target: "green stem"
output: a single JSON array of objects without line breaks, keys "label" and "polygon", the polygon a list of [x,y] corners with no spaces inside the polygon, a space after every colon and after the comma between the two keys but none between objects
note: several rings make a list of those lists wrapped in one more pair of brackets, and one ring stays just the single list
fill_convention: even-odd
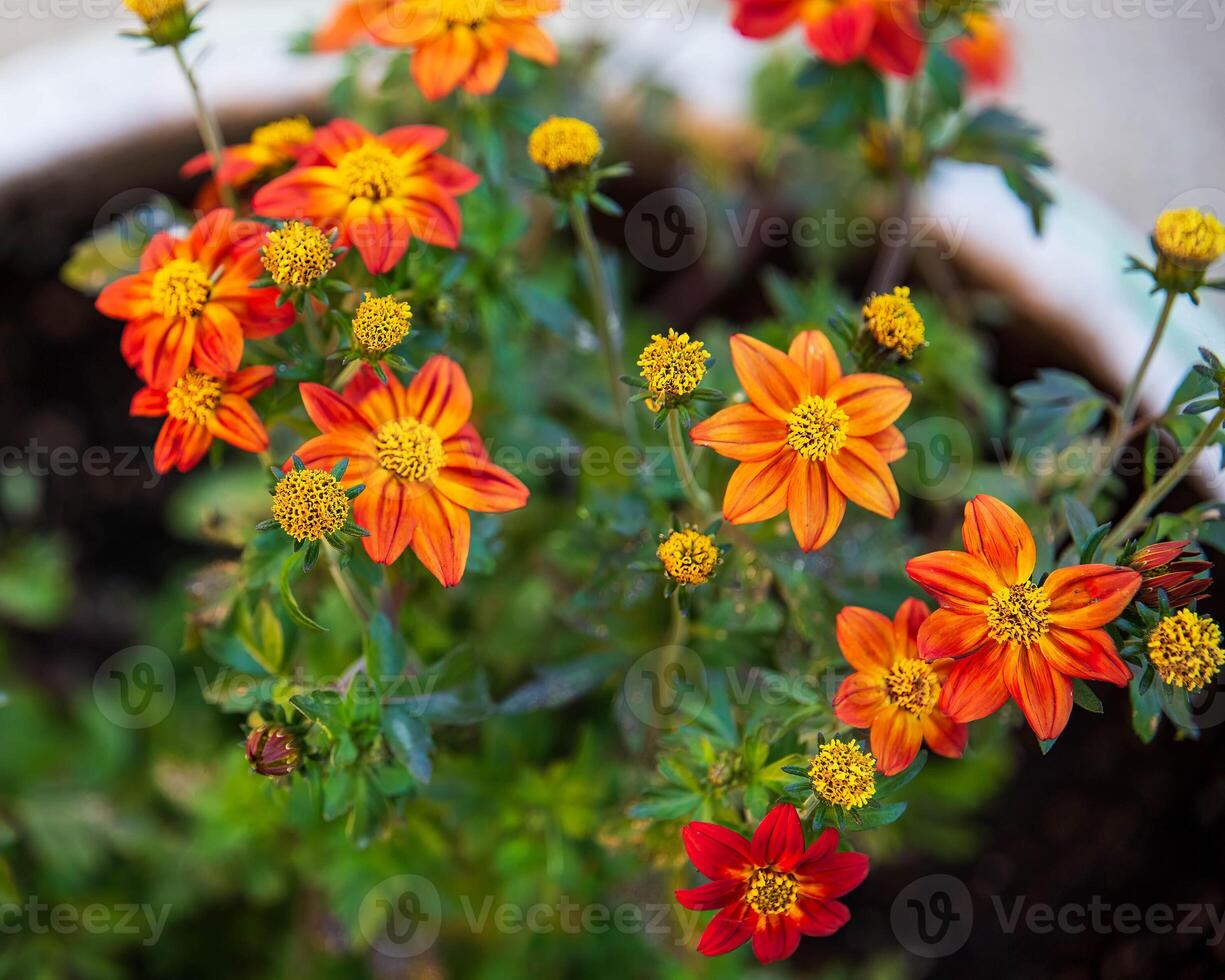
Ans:
[{"label": "green stem", "polygon": [[[685,646],[689,636],[689,617],[685,615],[680,606],[680,588],[675,588],[670,597],[671,621],[669,633],[666,646],[671,647]],[[668,656],[671,660],[671,650]]]},{"label": "green stem", "polygon": [[614,410],[618,414],[627,438],[632,443],[636,442],[636,424],[622,384],[621,326],[611,288],[586,209],[580,200],[571,201],[569,209],[571,224],[586,264],[591,292],[594,324],[602,348]]},{"label": "green stem", "polygon": [[349,584],[339,563],[340,552],[336,549],[330,549],[327,562],[330,574],[339,592],[360,625],[364,628],[369,618],[369,613],[365,606]]},{"label": "green stem", "polygon": [[679,414],[675,409],[668,413],[666,426],[669,444],[677,474],[686,497],[699,514],[699,519],[702,524],[708,523],[711,518],[713,506],[710,496],[698,482],[691,466],[684,440]]},{"label": "green stem", "polygon": [[175,58],[192,96],[198,130],[207,153],[209,157],[222,201],[227,208],[237,209],[237,201],[232,188],[220,179],[221,168],[223,163],[223,145],[216,122],[208,110],[198,83],[192,70],[185,57],[179,44],[174,44],[172,48]]},{"label": "green stem", "polygon": [[1225,421],[1225,408],[1221,408],[1211,419],[1187,450],[1161,478],[1139,498],[1131,509],[1114,527],[1103,543],[1103,550],[1121,545],[1139,526],[1154,508],[1160,504],[1169,493],[1190,469],[1199,455],[1207,446]]}]

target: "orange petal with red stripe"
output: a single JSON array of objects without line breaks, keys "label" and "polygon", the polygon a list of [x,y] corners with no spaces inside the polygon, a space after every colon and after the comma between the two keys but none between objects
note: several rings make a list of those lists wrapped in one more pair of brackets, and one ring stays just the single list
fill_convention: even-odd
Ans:
[{"label": "orange petal with red stripe", "polygon": [[423,96],[432,101],[449,94],[471,71],[479,54],[479,48],[473,31],[465,25],[455,25],[437,38],[421,44],[413,54],[410,66],[411,73]]},{"label": "orange petal with red stripe", "polygon": [[938,709],[933,709],[921,721],[924,740],[931,750],[942,756],[950,758],[961,758],[968,740],[968,726],[963,723],[954,722]]},{"label": "orange petal with red stripe", "polygon": [[816,550],[827,544],[835,534],[845,515],[846,500],[843,494],[833,483],[824,467],[817,463],[811,463],[800,460],[796,464],[788,487],[787,506],[792,528],[801,549],[807,553]]},{"label": "orange petal with red stripe", "polygon": [[834,484],[850,500],[867,510],[888,518],[895,517],[900,506],[900,495],[893,475],[875,447],[864,438],[849,438],[843,448],[827,458],[824,463]]},{"label": "orange petal with red stripe", "polygon": [[924,621],[918,631],[916,642],[919,656],[928,661],[946,658],[962,658],[976,653],[991,641],[989,637],[986,617],[980,611],[964,614],[946,609],[939,609]]},{"label": "orange petal with red stripe", "polygon": [[867,440],[877,449],[885,463],[893,463],[903,458],[908,450],[906,439],[900,430],[895,426],[889,426],[884,429],[867,437]]},{"label": "orange petal with red stripe", "polygon": [[885,673],[895,661],[893,624],[889,618],[878,612],[863,607],[846,606],[836,616],[836,639],[844,658],[858,671],[873,673]]},{"label": "orange petal with red stripe", "polygon": [[879,673],[856,672],[844,679],[839,688],[833,702],[836,717],[846,725],[857,728],[868,728],[877,714],[886,703],[886,694],[883,682],[883,675]]},{"label": "orange petal with red stripe", "polygon": [[130,320],[150,315],[152,311],[150,300],[150,291],[151,281],[148,275],[138,274],[121,278],[107,285],[96,298],[95,307],[106,316],[115,319]]},{"label": "orange petal with red stripe", "polygon": [[526,505],[529,495],[527,487],[506,470],[491,463],[474,460],[468,460],[460,465],[445,465],[439,472],[435,482],[436,489],[458,506],[479,512],[498,513],[519,509]]},{"label": "orange petal with red stripe", "polygon": [[433,355],[424,365],[407,388],[407,403],[410,414],[433,428],[440,438],[447,440],[469,421],[472,407],[472,393],[463,371],[457,363],[442,355]]},{"label": "orange petal with red stripe", "polygon": [[248,452],[260,452],[267,449],[269,445],[268,433],[258,415],[248,402],[240,396],[226,393],[222,395],[214,415],[208,426],[208,430],[212,435],[221,439],[238,448]]},{"label": "orange petal with red stripe", "polygon": [[[331,469],[342,460],[349,461],[341,484],[348,487],[371,479],[375,471],[383,472],[379,466],[375,455],[373,438],[367,431],[355,429],[345,429],[323,434],[306,441],[295,453],[307,468]],[[292,464],[292,460],[287,460],[283,468],[288,469]]]},{"label": "orange petal with red stripe", "polygon": [[416,525],[417,515],[408,488],[398,479],[381,469],[373,469],[369,475],[365,490],[353,501],[353,516],[355,522],[369,532],[369,536],[362,539],[364,548],[372,561],[381,564],[390,564],[397,560],[410,545]]},{"label": "orange petal with red stripe", "polygon": [[244,342],[242,326],[232,310],[219,303],[208,303],[197,322],[194,363],[201,371],[223,377],[237,370],[241,362]]},{"label": "orange petal with red stripe", "polygon": [[742,403],[725,408],[694,426],[690,433],[691,440],[696,444],[710,448],[722,456],[740,461],[760,461],[774,456],[785,444],[788,431],[786,423],[772,418],[751,403]]},{"label": "orange petal with red stripe", "polygon": [[918,658],[917,639],[920,628],[931,614],[931,610],[923,601],[913,598],[906,598],[895,613],[893,621],[894,647],[897,657]]},{"label": "orange petal with red stripe", "polygon": [[1036,551],[1034,539],[1027,525],[1013,509],[996,498],[980,494],[966,504],[963,528],[963,542],[967,552],[980,558],[995,572],[1003,585],[1009,586],[1030,580],[1036,563]]},{"label": "orange petal with red stripe", "polygon": [[411,544],[413,551],[422,563],[439,581],[444,587],[453,587],[459,583],[465,570],[470,542],[470,518],[467,510],[455,504],[439,493],[429,492],[414,497],[411,504],[416,522]]},{"label": "orange petal with red stripe", "polygon": [[1042,654],[1053,668],[1064,675],[1089,680],[1102,680],[1121,686],[1127,685],[1132,677],[1131,671],[1118,655],[1114,641],[1106,631],[1101,629],[1083,630],[1070,630],[1054,626],[1039,641]]},{"label": "orange petal with red stripe", "polygon": [[1049,618],[1053,624],[1071,629],[1094,629],[1108,624],[1119,617],[1131,601],[1142,583],[1142,576],[1133,570],[1102,564],[1090,564],[1057,569],[1044,581],[1043,588],[1050,599]]},{"label": "orange petal with red stripe", "polygon": [[270,366],[253,366],[234,373],[223,381],[223,391],[237,395],[248,400],[272,385],[275,379],[275,369]]},{"label": "orange petal with red stripe", "polygon": [[809,383],[809,393],[824,396],[828,391],[842,376],[840,364],[836,353],[829,339],[823,332],[816,330],[805,330],[796,336],[790,345],[788,356],[801,367]]},{"label": "orange petal with red stripe", "polygon": [[323,385],[311,382],[299,384],[300,394],[308,416],[320,431],[324,433],[348,429],[368,430],[370,426],[366,419],[346,400],[339,394]]},{"label": "orange petal with red stripe", "polygon": [[885,705],[873,720],[870,730],[870,747],[877,760],[877,768],[887,777],[902,771],[913,762],[921,746],[923,736],[922,725],[918,718],[909,712],[892,705]]},{"label": "orange petal with red stripe", "polygon": [[962,613],[983,613],[988,601],[995,590],[996,575],[981,560],[964,552],[938,551],[910,559],[906,565],[906,573],[943,608]]},{"label": "orange petal with red stripe", "polygon": [[1053,668],[1038,647],[1013,648],[1012,654],[1004,659],[1004,682],[1009,692],[1017,703],[1038,739],[1045,741],[1057,737],[1065,727],[1072,708],[1072,684],[1070,679]]},{"label": "orange petal with red stripe", "polygon": [[799,457],[787,448],[769,460],[740,463],[731,476],[724,495],[723,512],[725,518],[735,524],[751,523],[772,519],[786,508],[789,482]]},{"label": "orange petal with red stripe", "polygon": [[849,417],[848,432],[852,437],[866,437],[879,432],[897,420],[909,404],[912,396],[908,389],[898,380],[884,375],[863,373],[846,376],[831,386],[827,393]]},{"label": "orange petal with red stripe", "polygon": [[998,710],[1008,700],[1009,692],[1004,683],[1004,671],[1007,648],[995,642],[974,654],[955,663],[942,686],[939,707],[950,719],[960,723],[967,723],[987,716]]},{"label": "orange petal with red stripe", "polygon": [[[177,319],[171,320],[158,319],[146,321],[141,352],[142,374],[149,385],[162,390],[168,389],[184,374],[191,363],[196,333],[195,321]],[[215,372],[222,375],[229,373],[227,369]]]}]

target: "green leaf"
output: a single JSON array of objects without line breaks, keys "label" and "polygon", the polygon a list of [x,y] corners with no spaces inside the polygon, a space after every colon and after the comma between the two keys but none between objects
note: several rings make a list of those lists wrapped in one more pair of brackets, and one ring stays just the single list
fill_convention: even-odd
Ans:
[{"label": "green leaf", "polygon": [[672,820],[689,815],[701,804],[703,798],[701,794],[690,792],[652,794],[629,807],[628,814],[632,819]]},{"label": "green leaf", "polygon": [[387,704],[382,711],[382,730],[393,753],[413,776],[422,783],[429,783],[432,773],[432,760],[433,743],[429,724],[404,704]]},{"label": "green leaf", "polygon": [[393,627],[389,619],[381,610],[372,615],[363,638],[367,667],[377,685],[384,689],[392,684],[403,675],[407,662],[407,653],[403,638]]},{"label": "green leaf", "polygon": [[624,659],[620,654],[597,653],[563,664],[539,670],[537,678],[513,692],[497,709],[502,714],[517,714],[558,707],[578,699],[603,683],[623,664]]},{"label": "green leaf", "polygon": [[877,778],[875,799],[887,799],[897,793],[914,779],[921,771],[925,765],[928,758],[928,753],[925,749],[920,751],[910,765],[900,772],[890,776]]},{"label": "green leaf", "polygon": [[279,672],[284,660],[284,637],[281,623],[267,599],[261,599],[256,607],[253,626],[258,649],[251,651],[271,675]]},{"label": "green leaf", "polygon": [[903,802],[884,803],[876,808],[863,808],[853,811],[850,819],[846,820],[846,829],[851,832],[872,829],[891,824],[900,818],[907,808],[907,803]]},{"label": "green leaf", "polygon": [[325,821],[332,821],[350,811],[354,805],[358,782],[356,774],[352,768],[347,767],[335,769],[326,773],[322,785],[323,791],[322,816]]},{"label": "green leaf", "polygon": [[312,721],[320,725],[334,737],[346,727],[340,695],[336,691],[323,689],[308,694],[298,694],[290,698],[290,703]]},{"label": "green leaf", "polygon": [[1160,698],[1154,686],[1150,686],[1146,691],[1141,692],[1139,683],[1134,679],[1129,688],[1132,711],[1132,727],[1138,737],[1146,744],[1152,741],[1158,730],[1162,714]]},{"label": "green leaf", "polygon": [[303,557],[301,552],[295,552],[288,557],[282,566],[279,581],[280,596],[287,613],[296,624],[304,628],[317,632],[328,632],[327,628],[322,626],[304,613],[292,592],[290,585],[290,579],[297,565],[301,563]]},{"label": "green leaf", "polygon": [[1078,549],[1083,549],[1091,536],[1099,529],[1098,523],[1091,512],[1081,501],[1071,494],[1063,496],[1063,509],[1070,533]]},{"label": "green leaf", "polygon": [[1084,681],[1078,678],[1074,678],[1072,691],[1074,704],[1095,714],[1102,714],[1104,710],[1102,703],[1098,697]]},{"label": "green leaf", "polygon": [[994,106],[982,110],[968,119],[943,152],[953,159],[996,166],[1011,190],[1029,208],[1035,233],[1041,232],[1045,209],[1052,201],[1050,194],[1037,181],[1033,170],[1050,168],[1051,161],[1040,145],[1040,130],[1010,111]]}]

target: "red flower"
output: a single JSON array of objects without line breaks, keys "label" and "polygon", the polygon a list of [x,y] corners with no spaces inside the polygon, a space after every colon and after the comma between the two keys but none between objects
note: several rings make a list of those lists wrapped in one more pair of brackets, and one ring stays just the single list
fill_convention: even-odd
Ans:
[{"label": "red flower", "polygon": [[806,40],[813,51],[826,60],[836,64],[845,64],[862,57],[878,71],[905,78],[913,76],[921,66],[924,50],[922,30],[918,21],[916,0],[766,0],[733,0],[733,26],[744,36],[755,39],[772,37],[799,23],[804,27]]},{"label": "red flower", "polygon": [[252,203],[257,213],[269,217],[308,219],[318,227],[339,229],[338,245],[356,247],[369,271],[378,275],[389,271],[401,260],[414,236],[432,244],[455,249],[463,224],[455,197],[476,188],[480,178],[458,162],[434,152],[447,140],[447,130],[432,126],[406,126],[376,137],[354,122],[342,119],[318,130],[314,142],[296,168],[272,181],[257,192]]},{"label": "red flower", "polygon": [[919,657],[917,638],[920,628],[929,616],[929,608],[916,598],[903,601],[892,621],[880,613],[861,607],[845,607],[836,619],[837,642],[845,658],[856,671],[843,681],[834,702],[836,717],[850,727],[870,729],[871,748],[881,772],[887,776],[903,771],[915,758],[923,741],[941,756],[960,758],[967,741],[967,726],[950,720],[939,707],[940,689],[954,663],[949,659],[928,663]]},{"label": "red flower", "polygon": [[165,391],[148,386],[137,392],[131,402],[130,415],[137,417],[166,417],[154,448],[154,467],[159,474],[175,468],[184,473],[197,465],[217,437],[246,452],[261,452],[269,447],[268,435],[260,419],[249,403],[249,399],[273,383],[275,371],[272,367],[258,365],[222,378],[203,373],[191,368]]},{"label": "red flower", "polygon": [[299,387],[308,414],[323,434],[306,442],[296,453],[307,467],[330,468],[343,458],[349,461],[341,486],[366,485],[366,489],[354,500],[354,520],[370,533],[362,542],[372,561],[391,565],[409,547],[444,586],[455,586],[463,576],[470,542],[470,511],[500,513],[524,507],[530,492],[515,476],[490,462],[479,435],[469,422],[473,396],[460,366],[442,355],[431,357],[406,388],[390,372],[384,385],[366,365],[340,395],[320,384],[304,383]]},{"label": "red flower", "polygon": [[1031,532],[1016,512],[996,498],[980,495],[966,505],[962,539],[967,552],[941,551],[911,559],[906,572],[943,607],[924,621],[917,638],[920,656],[927,660],[950,657],[959,658],[943,687],[939,706],[955,721],[968,722],[994,713],[1012,696],[1040,740],[1056,738],[1066,725],[1072,706],[1072,678],[1102,680],[1124,687],[1132,678],[1104,627],[1124,611],[1142,582],[1136,571],[1102,564],[1057,568],[1040,586],[1030,581],[1036,562],[1036,548]]},{"label": "red flower", "polygon": [[949,42],[949,52],[962,66],[971,84],[981,88],[999,88],[1005,83],[1010,69],[1010,55],[1007,36],[997,21],[989,13],[975,12],[965,15],[964,22],[966,33]]},{"label": "red flower", "polygon": [[682,829],[682,840],[694,867],[712,881],[694,888],[678,890],[675,896],[682,906],[694,910],[721,909],[707,925],[697,951],[710,956],[728,953],[752,938],[754,954],[762,964],[789,957],[796,950],[801,936],[830,936],[851,918],[846,905],[835,900],[861,884],[868,872],[868,856],[849,852],[837,853],[839,834],[827,828],[805,852],[801,823],[794,805],[781,803],[772,808],[755,831],[751,842],[739,834],[714,823],[691,822]]},{"label": "red flower", "polygon": [[123,356],[149,386],[166,391],[192,365],[204,373],[223,378],[239,369],[245,338],[267,338],[290,326],[295,315],[291,306],[277,307],[278,288],[252,289],[249,284],[263,274],[259,251],[266,229],[254,221],[235,221],[233,212],[219,208],[201,219],[185,239],[163,232],[153,238],[142,255],[140,273],[119,279],[104,289],[95,304],[105,316],[128,321],[120,343]]},{"label": "red flower", "polygon": [[1187,606],[1210,591],[1212,584],[1211,576],[1201,577],[1202,573],[1212,570],[1212,563],[1187,550],[1190,541],[1182,540],[1152,544],[1136,551],[1126,565],[1142,574],[1142,585],[1136,597],[1138,602],[1155,609],[1160,605],[1161,592],[1165,591],[1166,601],[1171,610]]}]

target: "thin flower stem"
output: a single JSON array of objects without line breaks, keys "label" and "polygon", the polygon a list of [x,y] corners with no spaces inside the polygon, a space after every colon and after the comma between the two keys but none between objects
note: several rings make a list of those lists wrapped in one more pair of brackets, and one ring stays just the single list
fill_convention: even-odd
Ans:
[{"label": "thin flower stem", "polygon": [[570,221],[587,267],[593,307],[593,318],[603,353],[614,410],[618,415],[627,438],[632,444],[637,442],[636,424],[621,381],[622,368],[620,320],[600,252],[586,209],[580,201],[574,199],[569,206]]},{"label": "thin flower stem", "polygon": [[713,505],[709,495],[697,480],[692,468],[684,442],[683,434],[678,412],[673,410],[668,413],[666,426],[669,443],[676,470],[686,497],[700,515],[700,521],[704,524],[712,520]]},{"label": "thin flower stem", "polygon": [[347,580],[339,563],[340,553],[338,549],[330,549],[328,557],[328,565],[331,576],[339,592],[360,625],[364,627],[369,619],[369,612],[352,588]]},{"label": "thin flower stem", "polygon": [[237,201],[231,186],[221,180],[220,176],[223,159],[223,145],[216,122],[208,110],[195,75],[185,57],[180,44],[171,45],[177,63],[190,91],[193,101],[197,126],[202,141],[209,157],[222,201],[227,208],[237,209]]},{"label": "thin flower stem", "polygon": [[[682,646],[688,641],[689,633],[689,618],[680,607],[680,591],[679,587],[673,590],[670,598],[671,624],[666,646],[673,647]],[[669,651],[669,660],[674,659],[672,655],[674,651]]]},{"label": "thin flower stem", "polygon": [[1139,498],[1131,509],[1114,527],[1103,543],[1104,550],[1119,546],[1136,530],[1154,508],[1158,506],[1190,469],[1200,454],[1207,446],[1225,421],[1225,408],[1221,408],[1213,417],[1176,463],[1150,488]]}]

